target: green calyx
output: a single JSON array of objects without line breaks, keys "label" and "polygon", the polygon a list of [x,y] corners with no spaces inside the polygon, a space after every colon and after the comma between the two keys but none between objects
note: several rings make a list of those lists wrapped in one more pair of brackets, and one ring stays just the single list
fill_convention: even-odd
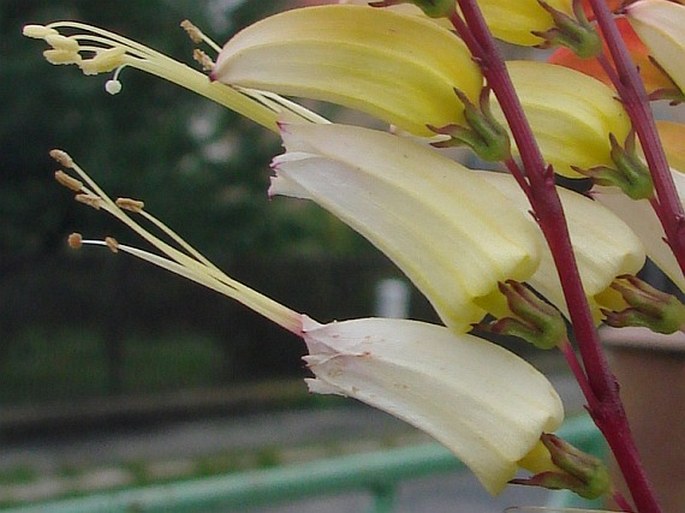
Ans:
[{"label": "green calyx", "polygon": [[617,312],[602,309],[602,312],[605,316],[605,322],[611,327],[646,327],[657,333],[671,334],[681,330],[685,325],[685,305],[675,296],[662,292],[636,277],[631,275],[619,276],[612,284],[611,288],[619,292],[630,308]]},{"label": "green calyx", "polygon": [[610,133],[611,150],[610,154],[615,167],[600,166],[585,170],[574,167],[574,170],[592,179],[595,184],[605,186],[614,186],[620,188],[626,195],[635,200],[652,198],[654,194],[653,182],[648,168],[638,156],[635,145],[635,134],[633,130],[628,134],[623,147],[619,144],[614,135]]},{"label": "green calyx", "polygon": [[540,473],[526,479],[513,479],[511,483],[532,486],[536,486],[554,490],[567,489],[586,499],[597,499],[610,491],[611,483],[609,472],[601,460],[578,449],[554,434],[542,433],[541,440],[550,453],[552,461],[559,469],[559,471],[548,471]]},{"label": "green calyx", "polygon": [[500,319],[488,325],[484,324],[477,325],[476,328],[497,334],[513,336],[523,339],[538,348],[546,350],[556,347],[567,339],[566,325],[560,312],[537,296],[533,291],[523,284],[509,279],[508,282],[499,284],[500,291],[506,298],[509,308],[516,317],[508,317]]},{"label": "green calyx", "polygon": [[555,27],[545,32],[532,32],[536,36],[540,37],[545,41],[539,45],[542,49],[556,46],[565,46],[572,50],[575,54],[584,59],[596,57],[602,52],[602,41],[594,26],[588,20],[585,14],[580,1],[574,0],[573,6],[574,16],[570,16],[552,7],[543,0],[538,0],[539,4],[552,16]]},{"label": "green calyx", "polygon": [[369,5],[376,7],[385,7],[405,3],[413,4],[420,8],[427,16],[434,18],[448,17],[447,18],[456,13],[455,0],[385,0],[383,1],[370,2]]},{"label": "green calyx", "polygon": [[490,106],[490,89],[486,87],[481,90],[478,107],[472,103],[468,97],[461,91],[455,89],[455,93],[464,106],[464,115],[467,126],[452,124],[441,127],[428,126],[428,128],[439,134],[448,135],[450,139],[443,141],[432,143],[432,146],[440,148],[459,146],[469,146],[483,161],[496,162],[507,160],[511,157],[511,143],[507,130],[493,117]]}]

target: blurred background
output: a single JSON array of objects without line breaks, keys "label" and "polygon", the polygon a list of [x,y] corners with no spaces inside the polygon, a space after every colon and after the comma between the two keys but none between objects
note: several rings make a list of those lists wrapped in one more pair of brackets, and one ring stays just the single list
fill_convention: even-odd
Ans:
[{"label": "blurred background", "polygon": [[[399,272],[367,242],[311,203],[267,197],[270,158],[281,152],[278,138],[255,124],[169,83],[127,68],[121,73],[122,93],[112,97],[103,90],[107,75],[86,77],[74,66],[54,67],[41,58],[45,43],[21,37],[22,25],[64,19],[81,20],[122,34],[190,64],[193,46],[178,25],[187,17],[220,44],[238,29],[287,5],[283,1],[197,0],[93,1],[85,0],[0,0],[0,387],[0,506],[267,466],[345,453],[426,441],[411,428],[348,401],[309,397],[303,384],[302,342],[233,302],[144,263],[96,249],[70,250],[64,241],[74,230],[89,238],[112,237],[138,245],[134,236],[107,217],[74,202],[70,193],[55,184],[51,176],[57,167],[47,154],[51,148],[65,148],[111,195],[144,199],[147,209],[168,224],[231,276],[320,321],[368,316],[377,312],[381,283],[398,288]],[[399,285],[400,308],[414,318],[436,320],[431,308],[415,290]],[[316,106],[325,115],[335,115],[330,106]],[[348,508],[359,511],[359,501]]]}]

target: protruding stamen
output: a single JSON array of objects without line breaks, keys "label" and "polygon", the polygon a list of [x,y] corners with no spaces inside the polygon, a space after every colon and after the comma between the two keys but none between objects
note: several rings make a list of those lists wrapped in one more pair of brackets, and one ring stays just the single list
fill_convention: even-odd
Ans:
[{"label": "protruding stamen", "polygon": [[44,50],[43,54],[44,58],[50,63],[54,65],[59,65],[80,64],[82,61],[82,57],[76,52],[65,50],[55,49]]},{"label": "protruding stamen", "polygon": [[49,44],[56,50],[60,50],[68,52],[77,52],[80,50],[80,46],[77,40],[73,38],[64,36],[58,33],[54,34],[49,34],[44,37],[45,41]]},{"label": "protruding stamen", "polygon": [[57,182],[61,185],[75,192],[80,192],[83,188],[83,183],[64,172],[60,170],[57,170],[54,175]]},{"label": "protruding stamen", "polygon": [[193,52],[193,57],[195,61],[199,63],[204,71],[211,71],[214,69],[215,63],[206,53],[196,48]]},{"label": "protruding stamen", "polygon": [[59,149],[54,149],[49,152],[49,154],[52,158],[65,167],[70,168],[74,168],[74,162],[70,155],[64,151]]},{"label": "protruding stamen", "polygon": [[67,242],[70,248],[75,249],[80,249],[82,246],[82,235],[79,233],[73,233],[68,236]]},{"label": "protruding stamen", "polygon": [[180,23],[181,27],[185,30],[187,34],[194,43],[198,44],[202,43],[203,39],[203,33],[191,22],[187,18]]},{"label": "protruding stamen", "polygon": [[186,19],[181,22],[180,25],[186,32],[192,41],[196,44],[205,43],[218,53],[221,51],[221,47],[208,37],[196,26],[193,23]]},{"label": "protruding stamen", "polygon": [[104,239],[107,246],[110,250],[111,252],[116,254],[119,250],[119,244],[117,240],[115,238],[111,237],[107,237]]},{"label": "protruding stamen", "polygon": [[48,36],[60,34],[56,30],[42,25],[32,24],[23,27],[22,33],[24,36],[36,39],[44,39]]},{"label": "protruding stamen", "polygon": [[144,208],[144,202],[142,201],[129,198],[117,198],[115,202],[117,206],[125,210],[136,213],[140,213]]},{"label": "protruding stamen", "polygon": [[103,205],[103,201],[100,197],[90,194],[78,194],[75,196],[75,200],[80,203],[90,206],[98,211]]},{"label": "protruding stamen", "polygon": [[124,65],[125,63],[126,48],[122,46],[118,46],[109,49],[98,51],[95,56],[89,59],[83,60],[79,66],[85,75],[93,75],[110,72]]}]

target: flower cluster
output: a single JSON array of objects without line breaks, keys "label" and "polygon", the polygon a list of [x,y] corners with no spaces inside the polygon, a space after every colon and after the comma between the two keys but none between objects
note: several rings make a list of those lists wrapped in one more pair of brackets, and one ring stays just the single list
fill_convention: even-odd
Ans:
[{"label": "flower cluster", "polygon": [[[86,74],[115,73],[105,86],[112,95],[120,92],[119,71],[126,66],[157,75],[226,106],[280,134],[286,151],[273,159],[270,195],[312,200],[362,234],[393,261],[430,301],[445,326],[393,319],[361,319],[322,324],[277,303],[227,276],[132,199],[112,201],[64,151],[52,154],[71,174],[60,171],[56,179],[76,193],[75,199],[113,215],[160,251],[154,254],[112,240],[69,239],[72,245],[95,244],[139,257],[239,301],[303,339],[310,354],[304,358],[315,377],[307,381],[312,392],[348,395],[391,413],[429,433],[460,456],[490,492],[499,493],[521,465],[535,473],[530,483],[570,488],[587,497],[613,491],[602,470],[577,469],[572,462],[589,461],[549,437],[564,418],[559,398],[547,379],[519,357],[468,332],[473,328],[519,335],[539,347],[561,349],[576,373],[594,419],[617,455],[640,513],[659,511],[632,458],[621,407],[597,343],[596,326],[604,320],[613,325],[641,324],[666,332],[685,326],[685,309],[676,298],[654,293],[636,277],[648,256],[684,291],[685,236],[682,229],[683,208],[677,195],[685,172],[685,125],[667,119],[654,123],[648,101],[684,99],[685,4],[666,0],[640,0],[621,7],[615,2],[567,0],[468,0],[431,2],[416,1],[355,2],[292,9],[262,20],[233,35],[221,49],[188,21],[182,24],[195,43],[208,45],[215,57],[196,49],[201,72],[116,34],[73,21],[25,26],[24,35],[45,40],[50,47],[43,55],[52,64],[76,64]],[[367,114],[388,125],[386,130],[332,123],[288,98],[319,99]],[[510,44],[557,49],[548,60],[502,60],[493,36]],[[467,145],[478,157],[502,164],[497,171],[469,170],[440,148]],[[592,182],[587,195],[555,185],[555,176]],[[570,321],[583,361],[582,367],[571,348],[565,322]],[[139,225],[133,216],[142,216],[162,232],[162,238]]]}]

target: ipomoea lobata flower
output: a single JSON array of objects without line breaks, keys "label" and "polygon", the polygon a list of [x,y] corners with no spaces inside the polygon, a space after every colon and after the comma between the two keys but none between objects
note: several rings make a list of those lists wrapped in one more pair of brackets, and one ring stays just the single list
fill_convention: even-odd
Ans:
[{"label": "ipomoea lobata flower", "polygon": [[685,67],[681,64],[685,58],[685,5],[666,0],[641,0],[627,6],[625,10],[627,18],[643,42],[649,49],[651,55],[666,72],[679,88],[681,92],[685,92]]},{"label": "ipomoea lobata flower", "polygon": [[[515,88],[545,160],[553,166],[556,173],[564,176],[576,178],[582,177],[571,166],[587,169],[601,165],[612,165],[609,133],[622,142],[630,131],[630,119],[612,89],[601,82],[580,72],[564,67],[538,61],[509,61],[507,67]],[[498,104],[493,101],[493,114],[505,126],[505,118]]]},{"label": "ipomoea lobata flower", "polygon": [[[615,214],[603,205],[571,190],[556,188],[563,206],[576,259],[581,278],[591,309],[596,320],[601,319],[600,307],[605,306],[606,295],[611,293],[610,285],[618,276],[635,274],[643,267],[645,260],[645,249],[642,242],[631,228]],[[535,272],[526,282],[568,317],[568,310],[552,255],[547,245],[541,242],[543,247],[539,264]],[[478,174],[520,208],[522,212],[527,212],[530,208],[528,201],[518,185],[509,174],[486,172],[479,172]],[[535,224],[531,217],[530,223]]]},{"label": "ipomoea lobata flower", "polygon": [[[504,349],[484,340],[465,334],[458,335],[444,327],[410,320],[371,318],[321,324],[274,301],[227,276],[161,222],[146,212],[142,202],[128,199],[111,200],[65,152],[53,151],[53,156],[65,167],[78,173],[80,180],[60,171],[55,175],[59,182],[74,191],[78,200],[109,213],[132,229],[160,252],[153,253],[122,244],[110,238],[104,241],[83,239],[77,235],[70,236],[70,244],[75,247],[85,244],[108,246],[112,251],[128,253],[210,288],[238,301],[302,338],[310,353],[304,358],[314,377],[307,380],[311,392],[349,396],[390,413],[424,431],[446,446],[471,469],[489,492],[498,494],[513,477],[523,459],[527,466],[535,465],[539,454],[539,440],[543,432],[554,431],[563,421],[563,408],[559,397],[547,379],[524,360]],[[159,229],[171,242],[166,242],[134,221],[133,215],[140,215]]]},{"label": "ipomoea lobata flower", "polygon": [[435,135],[425,125],[442,126],[463,121],[463,106],[454,94],[454,88],[458,88],[473,100],[477,98],[482,85],[482,76],[464,43],[447,30],[425,18],[355,5],[328,5],[286,11],[262,20],[242,30],[227,42],[220,53],[212,75],[217,81],[230,85],[270,91],[280,94],[316,99],[343,105],[369,114],[416,135]]},{"label": "ipomoea lobata flower", "polygon": [[281,131],[287,152],[273,160],[275,175],[269,193],[313,200],[365,236],[399,266],[429,300],[447,326],[458,332],[467,331],[471,323],[477,322],[491,309],[493,298],[499,296],[497,282],[509,279],[524,281],[531,276],[537,267],[540,242],[538,228],[529,222],[528,213],[521,211],[488,183],[466,168],[431,149],[399,136],[364,128],[340,125],[286,124]]}]

